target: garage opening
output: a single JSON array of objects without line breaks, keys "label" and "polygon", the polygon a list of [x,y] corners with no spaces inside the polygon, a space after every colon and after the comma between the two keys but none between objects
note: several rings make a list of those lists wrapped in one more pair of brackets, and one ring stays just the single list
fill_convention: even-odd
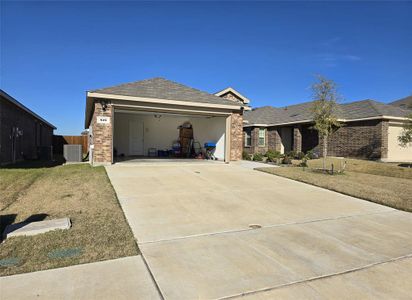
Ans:
[{"label": "garage opening", "polygon": [[[172,113],[165,113],[140,111],[116,110],[114,117],[113,152],[113,158],[115,162],[139,159],[158,158],[170,158],[177,159],[194,158],[203,159],[210,158],[210,155],[218,160],[225,161],[226,116],[184,115]],[[209,148],[205,147],[206,142],[215,147]]]}]

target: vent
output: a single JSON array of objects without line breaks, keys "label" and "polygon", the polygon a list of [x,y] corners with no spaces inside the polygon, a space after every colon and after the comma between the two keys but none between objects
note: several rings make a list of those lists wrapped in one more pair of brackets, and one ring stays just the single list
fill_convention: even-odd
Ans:
[{"label": "vent", "polygon": [[65,158],[66,162],[82,162],[82,145],[64,145],[63,153]]}]

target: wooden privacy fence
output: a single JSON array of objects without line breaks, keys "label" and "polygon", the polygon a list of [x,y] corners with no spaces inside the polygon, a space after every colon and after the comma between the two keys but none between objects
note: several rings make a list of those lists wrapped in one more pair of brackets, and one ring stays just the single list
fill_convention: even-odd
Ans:
[{"label": "wooden privacy fence", "polygon": [[53,138],[53,152],[57,154],[63,154],[63,145],[68,144],[73,144],[82,145],[82,150],[85,155],[88,151],[88,137],[87,135],[75,136],[70,136],[54,135]]}]

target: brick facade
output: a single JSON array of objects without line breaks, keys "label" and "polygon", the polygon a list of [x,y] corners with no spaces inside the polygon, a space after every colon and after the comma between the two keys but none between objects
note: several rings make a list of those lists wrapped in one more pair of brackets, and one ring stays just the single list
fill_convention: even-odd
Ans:
[{"label": "brick facade", "polygon": [[251,146],[245,147],[244,149],[246,153],[251,154],[257,153],[264,154],[268,151],[269,147],[269,142],[271,141],[270,136],[269,138],[270,132],[266,129],[265,136],[265,140],[266,142],[264,146],[260,146],[259,143],[259,127],[255,127],[253,128],[248,128],[250,129],[251,139]]},{"label": "brick facade", "polygon": [[268,128],[268,149],[275,151],[281,151],[281,144],[282,146],[280,133],[278,129],[279,128],[274,127],[270,127],[272,128]]},{"label": "brick facade", "polygon": [[328,155],[333,156],[359,157],[375,159],[387,157],[388,139],[388,135],[387,130],[388,126],[387,121],[379,120],[369,120],[371,121],[354,122],[346,123],[328,138]]},{"label": "brick facade", "polygon": [[[104,112],[102,105],[97,102],[94,105],[94,111],[91,126],[92,126],[93,142],[94,147],[93,152],[93,158],[92,160],[93,164],[107,164],[112,163],[112,159],[113,139],[112,140],[113,132],[113,110],[111,104],[108,104],[106,109]],[[101,124],[97,123],[97,116],[104,116],[110,118],[110,124]]]},{"label": "brick facade", "polygon": [[236,102],[240,104],[244,104],[243,103],[242,99],[237,96],[234,94],[230,92],[229,92],[225,94],[220,96],[222,98],[233,101],[234,102]]},{"label": "brick facade", "polygon": [[[378,159],[387,158],[388,148],[388,121],[380,120],[372,120],[368,121],[350,122],[346,123],[329,137],[328,142],[328,155],[333,156],[354,157],[374,159]],[[322,141],[318,137],[317,132],[311,128],[311,125],[302,125],[294,127],[293,132],[293,150],[298,152],[302,151],[306,153],[308,150],[313,150],[320,155],[322,155]],[[249,154],[258,153],[265,153],[268,149],[273,150],[280,151],[281,147],[281,138],[279,133],[282,127],[271,127],[267,129],[267,147],[258,147],[258,127],[251,129],[252,135],[252,143],[251,147],[246,148]]]},{"label": "brick facade", "polygon": [[302,152],[302,137],[301,130],[300,126],[295,126],[293,129],[293,151],[298,152]]},{"label": "brick facade", "polygon": [[238,113],[233,113],[231,117],[230,144],[230,160],[236,161],[237,160],[241,160],[242,158],[243,147],[244,143],[243,124],[243,115]]}]

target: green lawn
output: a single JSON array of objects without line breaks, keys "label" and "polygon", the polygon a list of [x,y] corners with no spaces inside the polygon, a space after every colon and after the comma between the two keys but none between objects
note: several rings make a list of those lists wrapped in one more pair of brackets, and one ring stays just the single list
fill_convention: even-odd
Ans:
[{"label": "green lawn", "polygon": [[117,198],[103,167],[94,168],[84,165],[75,165],[59,166],[48,168],[0,169],[0,223],[2,232],[6,224],[21,222],[27,220],[36,220],[69,217],[72,222],[72,228],[68,230],[59,230],[34,236],[8,238],[0,243],[0,275],[6,275],[27,272],[110,259],[138,254],[138,248],[118,202]]},{"label": "green lawn", "polygon": [[[370,201],[407,211],[412,212],[412,168],[399,167],[398,165],[378,162],[351,159],[347,159],[346,171],[342,174],[338,175],[330,175],[317,172],[315,169],[322,167],[322,161],[318,159],[308,161],[309,168],[304,169],[300,167],[293,166],[289,167],[277,167],[259,168],[258,170],[272,174],[285,177],[314,185]],[[333,162],[336,170],[341,164],[342,160],[335,158],[328,158],[327,163],[328,169]]]}]

